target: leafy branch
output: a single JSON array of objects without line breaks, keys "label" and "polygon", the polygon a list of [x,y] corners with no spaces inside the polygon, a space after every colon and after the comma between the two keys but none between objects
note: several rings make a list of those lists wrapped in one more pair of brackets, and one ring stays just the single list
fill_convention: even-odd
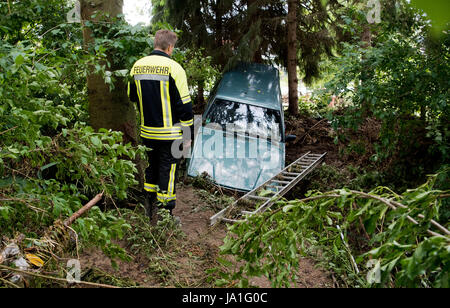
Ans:
[{"label": "leafy branch", "polygon": [[[441,203],[446,192],[433,189],[436,174],[424,185],[400,195],[380,187],[368,193],[359,191],[343,189],[322,193],[317,193],[301,200],[281,201],[276,203],[277,208],[270,212],[252,216],[246,221],[230,226],[230,234],[225,240],[221,250],[222,254],[232,256],[238,261],[245,261],[243,265],[231,271],[227,262],[221,262],[227,269],[220,272],[222,279],[217,282],[221,285],[235,285],[237,280],[240,286],[247,286],[249,277],[266,275],[275,287],[286,286],[296,282],[300,256],[309,256],[314,257],[336,275],[341,282],[356,286],[448,286],[450,234],[447,227],[438,222]],[[378,276],[374,280],[372,266],[375,261]],[[356,263],[365,265],[360,272]]]}]

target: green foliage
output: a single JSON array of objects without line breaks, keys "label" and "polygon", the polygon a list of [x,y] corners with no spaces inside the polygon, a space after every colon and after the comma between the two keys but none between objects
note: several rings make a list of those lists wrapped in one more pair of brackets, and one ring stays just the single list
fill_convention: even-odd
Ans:
[{"label": "green foliage", "polygon": [[139,24],[135,26],[129,25],[125,20],[122,15],[112,18],[100,12],[91,17],[99,20],[97,21],[84,21],[84,31],[90,31],[94,40],[87,47],[87,53],[94,57],[90,62],[88,68],[90,72],[101,75],[112,91],[115,83],[125,81],[129,76],[129,70],[137,60],[151,53],[153,45],[153,39],[150,35],[150,27],[145,27]]},{"label": "green foliage", "polygon": [[371,170],[367,167],[363,168],[358,166],[348,165],[344,168],[338,168],[324,163],[317,167],[312,173],[310,177],[311,181],[307,186],[308,190],[317,191],[323,191],[332,190],[340,188],[344,188],[363,191],[373,189],[371,188],[383,185],[386,181],[385,177],[382,172],[375,169]]},{"label": "green foliage", "polygon": [[[167,22],[181,30],[180,39],[180,46],[194,50],[204,47],[207,55],[212,57],[212,61],[221,71],[226,70],[240,62],[257,62],[276,63],[287,67],[287,40],[286,36],[287,26],[286,20],[287,12],[287,1],[261,0],[257,1],[237,0],[208,1],[204,0],[189,1],[189,6],[184,2],[176,0],[152,0],[153,8],[153,22]],[[333,15],[342,5],[337,1],[331,1],[325,6],[321,0],[299,1],[297,13],[298,18],[297,39],[302,42],[298,47],[299,67],[305,74],[305,79],[309,81],[318,74],[318,62],[327,55],[331,54],[331,49],[335,42],[333,36],[338,29],[329,30],[342,22]]]},{"label": "green foliage", "polygon": [[[426,175],[437,172],[441,165],[448,162],[449,116],[448,99],[449,77],[448,73],[449,43],[448,33],[438,37],[430,36],[429,20],[406,1],[387,1],[381,1],[381,23],[369,25],[366,20],[367,8],[357,4],[346,6],[340,11],[345,22],[344,32],[348,39],[335,50],[339,54],[329,62],[321,61],[321,68],[326,74],[321,82],[316,83],[325,91],[317,91],[313,97],[327,102],[334,94],[338,99],[335,112],[326,115],[336,132],[335,143],[339,143],[341,154],[352,156],[357,160],[361,157],[379,172],[378,183],[402,191],[411,185],[415,186],[422,182]],[[364,33],[370,35],[370,44],[360,36]],[[377,124],[370,125],[369,121]]]},{"label": "green foliage", "polygon": [[185,54],[185,58],[183,62],[189,82],[191,89],[197,89],[200,84],[206,91],[210,91],[218,78],[220,74],[219,70],[212,64],[212,56],[205,56],[206,52],[205,53],[204,47],[196,50],[188,49]]},{"label": "green foliage", "polygon": [[133,210],[123,209],[110,211],[116,215],[120,215],[126,222],[132,226],[129,230],[127,230],[124,236],[127,242],[129,250],[134,256],[145,256],[147,267],[144,271],[150,276],[154,278],[158,278],[161,282],[170,283],[172,279],[177,286],[182,286],[177,279],[176,270],[180,266],[174,259],[173,249],[180,249],[178,246],[180,238],[183,240],[183,233],[167,209],[162,208],[157,212],[161,219],[154,225],[150,224],[148,216],[145,213],[144,207],[140,205]]},{"label": "green foliage", "polygon": [[41,31],[43,33],[58,24],[64,21],[65,16],[64,12],[69,10],[68,6],[71,5],[65,0],[23,0],[19,1],[2,1],[0,4],[0,34],[3,40],[13,44],[23,40],[29,39]]},{"label": "green foliage", "polygon": [[[333,271],[341,285],[367,287],[448,287],[450,266],[450,236],[429,235],[427,229],[438,230],[431,226],[431,219],[438,219],[441,214],[442,194],[447,193],[434,188],[437,175],[433,175],[426,184],[398,195],[384,187],[379,187],[368,193],[343,189],[322,193],[314,193],[304,200],[279,201],[274,210],[249,217],[247,222],[237,223],[229,227],[230,232],[221,248],[221,253],[235,257],[237,262],[242,262],[238,269],[221,272],[221,284],[239,281],[240,286],[248,286],[248,279],[253,276],[267,276],[275,287],[288,286],[296,281],[296,271],[299,265],[299,258],[303,255],[313,255],[319,260],[321,265]],[[416,225],[409,220],[408,216],[420,222]],[[232,264],[223,262],[224,266],[228,267]]]},{"label": "green foliage", "polygon": [[[449,36],[438,42],[423,44],[423,37],[419,36],[409,38],[399,34],[387,35],[379,44],[369,49],[346,45],[343,56],[339,61],[339,70],[332,81],[327,84],[327,88],[333,93],[340,94],[350,101],[351,105],[345,113],[336,115],[333,122],[334,127],[349,127],[355,129],[360,125],[367,115],[371,114],[382,123],[380,135],[380,143],[376,145],[378,159],[383,160],[401,151],[407,153],[426,145],[428,138],[432,140],[432,144],[429,148],[431,154],[438,153],[445,159],[449,152],[449,136],[448,123],[450,111],[448,106],[449,96],[449,44]],[[426,130],[422,139],[417,139],[417,134],[421,134],[421,128]]]},{"label": "green foliage", "polygon": [[425,0],[412,0],[411,4],[416,7],[423,10],[431,20],[432,28],[435,35],[441,35],[442,31],[448,29],[448,24],[450,21],[450,16],[448,10],[448,2],[444,0],[427,1]]},{"label": "green foliage", "polygon": [[[128,71],[122,69],[150,50],[151,41],[145,28],[131,27],[122,20],[112,24],[86,24],[93,32],[99,35],[89,51],[82,50],[81,25],[65,23],[66,1],[29,1],[11,2],[11,13],[4,2],[0,4],[0,10],[5,13],[0,22],[0,81],[0,228],[3,236],[14,237],[17,231],[31,238],[39,238],[56,219],[64,219],[71,215],[95,195],[103,191],[106,200],[126,199],[129,187],[137,185],[135,178],[136,167],[132,161],[139,155],[144,155],[144,148],[122,143],[122,133],[102,129],[96,132],[85,123],[88,119],[87,110],[86,76],[93,66],[112,84],[114,79],[128,75]],[[83,244],[100,246],[109,257],[129,258],[123,250],[111,241],[115,238],[120,238],[131,226],[111,213],[105,213],[95,206],[86,214],[74,222],[73,227],[79,234]],[[115,56],[105,62],[106,49],[115,51]],[[29,17],[21,14],[21,5],[30,7]],[[97,63],[106,63],[96,67]]]},{"label": "green foliage", "polygon": [[154,226],[149,223],[149,219],[141,205],[140,207],[133,211],[127,210],[121,210],[120,212],[122,216],[132,227],[124,236],[131,245],[130,249],[135,254],[143,253],[150,257],[152,256],[157,249],[167,248],[171,242],[171,240],[178,238],[182,234],[180,229],[176,225],[174,220],[169,211],[163,208],[159,209],[158,213],[161,218]]},{"label": "green foliage", "polygon": [[[440,169],[440,171],[437,178],[436,179],[436,188],[442,190],[446,191],[450,190],[450,185],[449,174],[448,170],[450,170],[450,165],[446,164],[444,164]],[[441,211],[442,215],[439,218],[439,222],[443,224],[446,224],[449,220],[450,222],[450,198],[446,198],[442,200],[442,207]]]},{"label": "green foliage", "polygon": [[382,173],[377,170],[369,170],[371,171],[362,170],[355,168],[354,169],[353,173],[355,176],[350,182],[349,187],[353,189],[359,190],[370,189],[371,187],[375,187],[378,186],[384,182],[384,179]]},{"label": "green foliage", "polygon": [[333,166],[323,163],[314,170],[311,176],[311,182],[308,187],[308,189],[313,190],[327,190],[336,189],[341,187],[345,187],[349,181],[349,177],[346,176],[344,172]]},{"label": "green foliage", "polygon": [[104,253],[111,258],[112,264],[115,268],[117,265],[114,260],[114,258],[131,261],[131,257],[119,246],[111,241],[114,239],[122,239],[125,233],[131,229],[131,227],[123,218],[119,218],[111,212],[104,213],[96,206],[90,210],[88,217],[84,218],[78,218],[74,224],[74,228],[81,236],[86,246],[92,246],[101,247]]},{"label": "green foliage", "polygon": [[[0,228],[2,236],[11,237],[23,232],[29,241],[39,238],[55,220],[67,218],[96,194],[103,191],[107,201],[126,199],[130,187],[136,185],[134,158],[144,154],[144,148],[122,143],[122,133],[104,130],[95,131],[89,126],[86,75],[98,72],[110,86],[125,80],[133,63],[150,52],[153,43],[148,27],[127,25],[122,16],[107,20],[87,21],[82,25],[93,34],[93,42],[84,49],[81,25],[66,23],[65,15],[71,5],[65,0],[0,1]],[[448,239],[429,235],[431,218],[447,226],[450,215],[448,198],[440,198],[448,189],[448,171],[441,173],[419,188],[398,195],[383,187],[373,190],[370,197],[361,193],[344,189],[311,195],[311,201],[281,201],[274,212],[250,218],[249,223],[234,225],[221,251],[246,262],[235,273],[221,273],[222,285],[238,279],[240,286],[249,286],[249,276],[266,275],[276,287],[294,282],[300,254],[314,255],[332,269],[340,283],[359,286],[425,286],[448,287],[449,253]],[[337,1],[313,1],[299,13],[300,65],[308,78],[326,69],[338,72],[326,86],[331,92],[344,96],[350,103],[349,112],[334,117],[334,125],[356,128],[367,111],[383,123],[377,158],[387,158],[406,148],[422,148],[413,134],[422,129],[432,142],[430,149],[444,160],[448,158],[449,35],[432,40],[425,33],[426,27],[412,10],[398,10],[407,2],[398,0],[394,7],[383,6],[383,19],[394,21],[374,27],[374,48],[361,48],[355,44],[343,45],[338,63],[318,65],[323,55],[331,55],[334,39],[355,42],[364,28],[364,11],[359,7],[342,7]],[[281,63],[286,57],[285,24],[281,22],[286,14],[284,1],[264,1],[248,6],[245,1],[197,1],[181,10],[178,1],[156,0],[155,11],[166,9],[153,29],[173,27],[164,21],[179,22],[180,47],[192,50],[176,50],[174,58],[185,65],[192,91],[202,85],[207,91],[217,75],[216,63],[221,69],[230,61],[263,59],[261,55],[276,55],[273,61]],[[108,256],[129,260],[129,255],[112,240],[126,237],[137,252],[166,247],[178,231],[166,210],[160,211],[163,218],[154,229],[147,224],[145,216],[127,211],[102,211],[100,203],[74,222],[73,226],[84,246],[99,245]],[[371,187],[385,179],[380,173],[349,170],[357,177],[347,184],[351,188]],[[300,103],[304,112],[314,116],[325,116],[328,96]],[[337,185],[348,179],[335,170],[322,168],[319,173]],[[408,209],[389,210],[387,203],[394,201],[407,205]],[[152,271],[165,276],[170,270],[155,262]],[[364,151],[362,144],[355,142],[350,145],[350,152],[360,153]],[[225,198],[210,195],[210,200],[221,205],[230,201]],[[421,224],[413,225],[406,216],[413,216]],[[227,267],[232,263],[221,258],[221,264]],[[353,264],[352,255],[357,256],[358,265]],[[372,266],[366,266],[369,259],[374,260]],[[398,178],[405,174],[396,170]],[[379,283],[376,270],[381,272]],[[333,23],[326,25],[329,16]]]},{"label": "green foliage", "polygon": [[323,96],[313,96],[312,98],[306,97],[299,97],[299,113],[304,115],[318,119],[328,117],[331,110],[328,106],[329,102],[327,97]]}]

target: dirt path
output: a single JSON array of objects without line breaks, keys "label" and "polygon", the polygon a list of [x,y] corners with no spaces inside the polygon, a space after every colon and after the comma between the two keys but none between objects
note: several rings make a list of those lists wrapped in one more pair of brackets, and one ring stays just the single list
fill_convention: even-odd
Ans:
[{"label": "dirt path", "polygon": [[[211,228],[209,224],[209,218],[215,213],[207,203],[192,186],[178,185],[177,190],[177,206],[173,213],[180,217],[182,222],[181,229],[185,235],[175,240],[167,251],[159,250],[155,258],[151,259],[142,254],[133,255],[134,260],[130,262],[118,261],[118,270],[113,269],[108,258],[100,251],[94,248],[86,250],[81,257],[81,263],[83,268],[97,268],[112,275],[135,282],[142,286],[149,287],[169,287],[173,286],[190,287],[213,287],[215,283],[207,280],[208,276],[204,271],[218,265],[216,261],[220,247],[226,234],[226,226],[221,223]],[[308,259],[302,259],[300,265],[298,287],[332,287],[333,283],[328,274],[314,266],[314,262]],[[261,287],[270,287],[270,282],[264,278],[254,278],[250,280],[251,284]],[[121,241],[121,246],[127,249],[127,241]]]}]

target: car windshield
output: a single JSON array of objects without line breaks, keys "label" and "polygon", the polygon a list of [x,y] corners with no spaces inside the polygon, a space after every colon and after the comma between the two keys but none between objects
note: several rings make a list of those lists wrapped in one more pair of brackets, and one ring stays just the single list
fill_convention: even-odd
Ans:
[{"label": "car windshield", "polygon": [[272,138],[277,141],[281,141],[281,117],[279,111],[251,105],[220,99],[217,99],[206,116],[205,124],[215,123],[221,125],[224,130],[228,130],[233,126],[235,132],[246,133],[254,136],[258,136],[264,138]]}]

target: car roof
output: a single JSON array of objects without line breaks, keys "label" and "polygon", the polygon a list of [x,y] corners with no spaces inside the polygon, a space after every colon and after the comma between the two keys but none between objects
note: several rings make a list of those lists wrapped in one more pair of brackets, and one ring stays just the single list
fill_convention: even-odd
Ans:
[{"label": "car roof", "polygon": [[281,96],[279,80],[279,73],[277,69],[272,66],[258,63],[240,63],[234,68],[226,72],[223,76],[217,89],[216,96],[218,98],[249,104],[272,109],[282,110],[282,105],[280,100]]}]

